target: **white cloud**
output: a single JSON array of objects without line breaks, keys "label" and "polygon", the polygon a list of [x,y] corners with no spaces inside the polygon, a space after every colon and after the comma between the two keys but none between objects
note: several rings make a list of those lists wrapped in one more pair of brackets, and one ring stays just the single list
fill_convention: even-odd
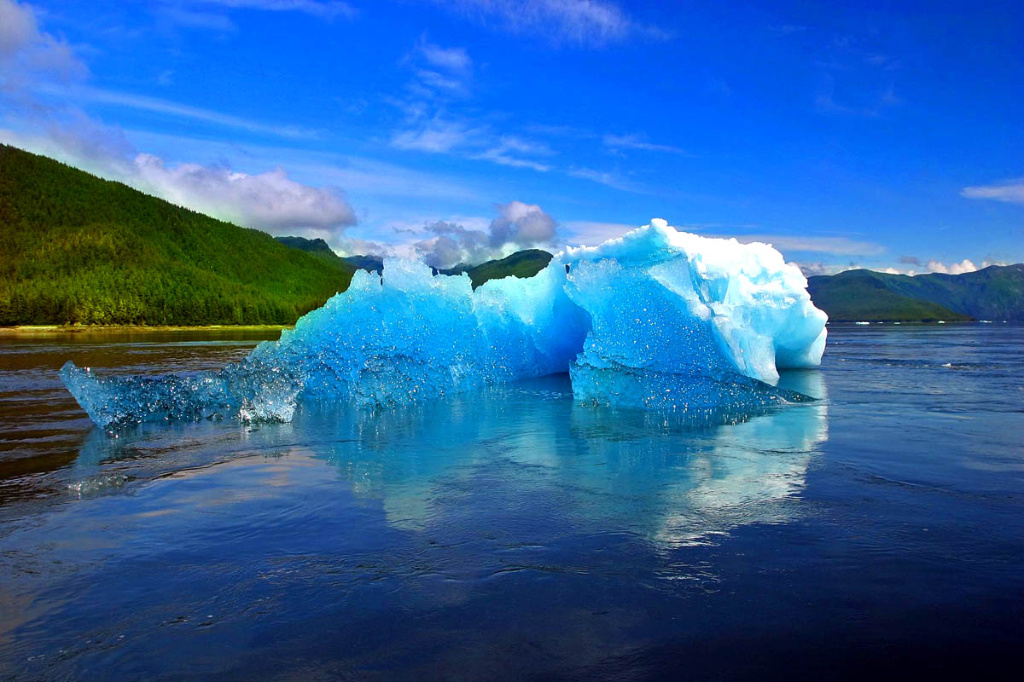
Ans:
[{"label": "white cloud", "polygon": [[585,47],[601,47],[609,44],[623,42],[631,38],[666,39],[670,35],[664,30],[638,22],[629,16],[618,4],[605,0],[434,0],[446,8],[486,23],[493,23],[498,27],[514,34],[542,36],[557,44],[569,44]]},{"label": "white cloud", "polygon": [[163,160],[148,154],[140,154],[135,160],[137,175],[135,184],[148,188],[165,199],[243,225],[280,233],[299,228],[343,229],[357,222],[353,209],[337,191],[306,186],[290,180],[281,168],[257,175],[241,173],[226,167],[212,167],[193,164],[166,165]]},{"label": "white cloud", "polygon": [[926,263],[926,267],[929,272],[954,275],[969,273],[979,269],[970,259],[965,259],[958,263],[945,264],[936,260],[930,260]]},{"label": "white cloud", "polygon": [[974,199],[987,199],[1011,203],[1024,204],[1024,178],[1017,178],[983,186],[973,186],[964,188],[961,192],[961,196]]},{"label": "white cloud", "polygon": [[493,220],[489,228],[491,234],[490,239],[492,245],[500,246],[510,243],[523,248],[556,241],[556,222],[538,205],[530,205],[516,200],[503,205],[497,205],[500,215]]},{"label": "white cloud", "polygon": [[468,228],[460,222],[439,220],[426,224],[419,232],[428,237],[414,243],[415,251],[430,265],[440,268],[448,268],[458,264],[475,264],[523,249],[539,247],[553,248],[559,241],[556,222],[539,206],[513,200],[507,204],[495,205],[499,215],[492,220],[485,230]]}]

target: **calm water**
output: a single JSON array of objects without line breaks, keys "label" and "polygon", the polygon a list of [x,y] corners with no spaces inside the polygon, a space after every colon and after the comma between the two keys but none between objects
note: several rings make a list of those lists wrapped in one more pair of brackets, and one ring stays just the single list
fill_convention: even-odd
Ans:
[{"label": "calm water", "polygon": [[25,679],[479,679],[757,679],[940,674],[962,665],[973,674],[1017,679],[1024,640],[1024,327],[952,326],[833,328],[822,370],[787,374],[786,385],[823,399],[724,424],[704,425],[573,404],[567,378],[559,377],[409,409],[374,414],[338,408],[306,409],[290,424],[253,427],[221,422],[149,427],[113,438],[94,430],[59,383],[55,371],[63,362],[133,373],[217,367],[246,353],[259,338],[221,333],[0,340],[0,678]]}]

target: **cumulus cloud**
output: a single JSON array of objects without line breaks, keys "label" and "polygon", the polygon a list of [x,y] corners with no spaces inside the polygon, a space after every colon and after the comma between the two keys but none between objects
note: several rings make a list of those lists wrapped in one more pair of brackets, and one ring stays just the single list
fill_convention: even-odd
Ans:
[{"label": "cumulus cloud", "polygon": [[1017,178],[983,186],[972,186],[964,188],[961,192],[962,197],[975,199],[986,199],[1019,204],[1024,204],[1024,178]]},{"label": "cumulus cloud", "polygon": [[337,191],[303,185],[290,179],[281,168],[255,175],[234,171],[227,167],[212,167],[189,163],[169,166],[160,158],[147,154],[139,154],[135,160],[138,184],[173,202],[244,225],[278,233],[297,228],[344,228],[357,223],[353,209]]},{"label": "cumulus cloud", "polygon": [[926,264],[926,269],[931,273],[937,273],[955,275],[970,273],[979,269],[970,259],[965,259],[958,263],[945,264],[936,260],[929,260]]},{"label": "cumulus cloud", "polygon": [[617,4],[606,0],[444,0],[435,0],[436,3],[486,24],[492,24],[513,34],[541,36],[557,44],[568,44],[584,47],[602,47],[609,44],[619,43],[635,37],[651,39],[666,39],[670,35],[664,30],[638,22]]},{"label": "cumulus cloud", "polygon": [[502,246],[510,243],[522,248],[526,248],[556,241],[556,222],[537,205],[531,205],[518,201],[513,201],[507,204],[497,206],[500,215],[490,223],[490,241],[493,246]]},{"label": "cumulus cloud", "polygon": [[498,213],[485,230],[470,229],[459,223],[444,221],[437,221],[424,225],[422,232],[430,236],[415,243],[414,248],[427,264],[440,268],[449,268],[459,264],[475,264],[527,248],[542,247],[554,247],[559,241],[556,221],[538,206],[516,201],[495,205]]}]

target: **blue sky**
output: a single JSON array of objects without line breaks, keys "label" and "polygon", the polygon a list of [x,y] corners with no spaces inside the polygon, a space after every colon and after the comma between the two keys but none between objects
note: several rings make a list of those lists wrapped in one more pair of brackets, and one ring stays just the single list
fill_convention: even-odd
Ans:
[{"label": "blue sky", "polygon": [[859,266],[906,271],[964,271],[990,263],[1024,261],[1024,2],[720,2],[614,2],[610,0],[420,0],[321,2],[310,0],[37,1],[30,4],[0,0],[0,138],[126,182],[180,203],[271,232],[323,237],[342,252],[383,252],[422,256],[440,265],[484,258],[525,247],[597,242],[658,216],[692,232],[770,241],[809,273]]}]

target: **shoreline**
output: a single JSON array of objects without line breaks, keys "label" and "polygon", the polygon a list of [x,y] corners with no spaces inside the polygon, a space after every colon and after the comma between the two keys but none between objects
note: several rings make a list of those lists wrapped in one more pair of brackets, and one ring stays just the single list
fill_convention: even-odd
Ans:
[{"label": "shoreline", "polygon": [[194,332],[210,331],[273,332],[291,328],[295,325],[208,325],[186,326],[130,325],[83,325],[79,326],[57,325],[18,325],[16,326],[0,326],[0,336],[62,335],[67,334],[108,333],[114,332],[141,333]]}]

